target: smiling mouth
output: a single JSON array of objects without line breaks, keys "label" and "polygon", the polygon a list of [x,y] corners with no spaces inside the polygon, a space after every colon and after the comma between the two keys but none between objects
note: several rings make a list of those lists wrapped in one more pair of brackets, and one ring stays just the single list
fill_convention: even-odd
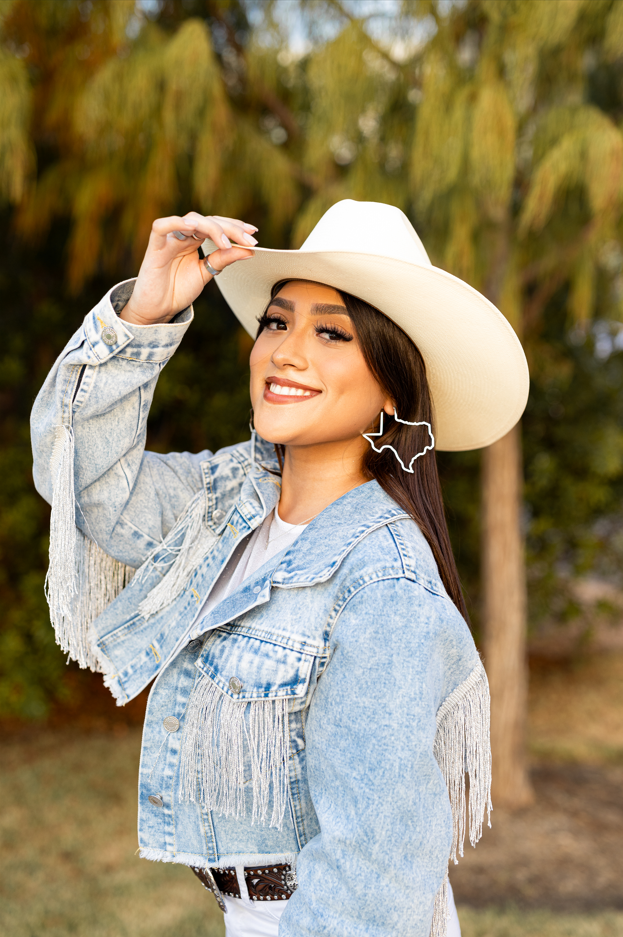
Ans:
[{"label": "smiling mouth", "polygon": [[308,397],[313,395],[312,391],[306,390],[302,388],[271,383],[266,385],[270,391],[270,392],[281,396],[306,396]]},{"label": "smiling mouth", "polygon": [[321,391],[280,378],[269,378],[265,384],[264,397],[268,402],[281,403],[297,402],[317,396],[321,393]]}]

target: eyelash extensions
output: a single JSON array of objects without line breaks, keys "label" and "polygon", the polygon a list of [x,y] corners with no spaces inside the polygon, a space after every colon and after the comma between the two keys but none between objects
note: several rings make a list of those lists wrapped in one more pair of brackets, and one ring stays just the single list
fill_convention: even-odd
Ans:
[{"label": "eyelash extensions", "polygon": [[[333,325],[329,326],[318,323],[314,326],[316,334],[320,334],[324,333],[330,335],[333,340],[348,342],[352,341],[353,337],[352,335],[338,327]],[[278,315],[265,313],[258,319],[260,332],[272,323],[280,323],[287,326],[287,321]]]},{"label": "eyelash extensions", "polygon": [[281,323],[287,325],[286,321],[281,317],[273,314],[269,315],[266,311],[262,316],[258,318],[259,327],[258,334],[270,325],[271,323],[276,322]]},{"label": "eyelash extensions", "polygon": [[324,333],[337,337],[341,341],[349,342],[352,341],[353,336],[336,326],[324,326],[316,323],[315,330],[317,334]]}]

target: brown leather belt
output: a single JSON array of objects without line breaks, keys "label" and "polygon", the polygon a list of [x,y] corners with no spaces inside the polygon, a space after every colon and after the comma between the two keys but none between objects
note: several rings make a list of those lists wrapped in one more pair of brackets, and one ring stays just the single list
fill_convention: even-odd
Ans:
[{"label": "brown leather belt", "polygon": [[[244,874],[249,896],[252,901],[274,901],[287,900],[297,887],[296,871],[288,864],[244,869]],[[221,895],[240,898],[240,890],[235,868],[220,869],[191,867],[206,889],[213,894],[222,910],[227,911]]]}]

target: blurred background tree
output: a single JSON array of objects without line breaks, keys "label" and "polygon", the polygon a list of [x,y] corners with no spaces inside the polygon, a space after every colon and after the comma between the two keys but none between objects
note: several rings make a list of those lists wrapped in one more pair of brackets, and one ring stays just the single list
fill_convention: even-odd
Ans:
[{"label": "blurred background tree", "polygon": [[[622,546],[616,538],[623,473],[620,388],[623,378],[619,335],[622,254],[620,248],[623,76],[623,4],[618,0],[437,0],[397,2],[374,0],[114,0],[6,0],[0,6],[0,192],[3,198],[0,288],[4,345],[0,372],[2,488],[0,591],[4,608],[0,637],[0,711],[38,718],[72,686],[50,633],[42,590],[46,564],[47,509],[31,488],[27,417],[32,401],[54,359],[87,310],[112,283],[135,274],[153,217],[193,209],[239,216],[257,223],[264,245],[297,248],[329,204],[343,197],[393,202],[411,216],[434,261],[484,291],[502,310],[523,340],[532,366],[532,395],[523,425],[523,486],[519,429],[484,453],[480,517],[480,454],[442,454],[440,460],[453,537],[477,632],[482,634],[493,695],[493,733],[498,802],[516,806],[530,799],[523,740],[527,617],[535,631],[554,616],[561,623],[573,615],[572,583],[577,575],[596,571],[618,582]],[[245,438],[248,410],[246,393],[249,341],[212,288],[198,302],[192,342],[180,350],[162,375],[151,415],[149,445],[158,450],[213,448]],[[525,537],[531,600],[526,611]]]},{"label": "blurred background tree", "polygon": [[[620,3],[545,2],[486,2],[465,4],[444,18],[434,2],[427,7],[437,26],[422,62],[422,99],[418,112],[412,152],[412,189],[416,210],[428,221],[437,255],[445,267],[479,288],[499,307],[522,337],[534,364],[550,302],[563,288],[570,322],[584,330],[595,309],[596,278],[603,280],[602,315],[619,317],[619,296],[610,292],[600,259],[615,247],[622,197],[623,139],[616,122],[618,105],[593,78],[596,71],[606,72],[623,48],[623,8]],[[516,807],[532,799],[525,762],[526,664],[526,576],[521,519],[523,493],[519,426],[482,453],[482,618],[484,650],[492,693],[492,736],[496,801]]]}]

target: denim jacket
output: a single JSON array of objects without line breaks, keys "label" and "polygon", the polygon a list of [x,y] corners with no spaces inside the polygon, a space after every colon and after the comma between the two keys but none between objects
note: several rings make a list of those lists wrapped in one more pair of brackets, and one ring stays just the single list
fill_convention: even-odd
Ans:
[{"label": "denim jacket", "polygon": [[[201,639],[189,639],[208,593],[237,545],[263,521],[279,499],[280,483],[273,448],[258,437],[218,452],[156,454],[144,450],[147,418],[156,380],[193,320],[190,308],[165,325],[137,326],[117,317],[131,292],[132,282],[115,287],[89,314],[58,359],[36,401],[32,417],[35,485],[53,507],[49,592],[59,641],[75,658],[98,669],[121,706],[153,682],[144,725],[139,784],[139,843],[144,858],[203,867],[258,865],[295,860],[298,884],[279,923],[281,937],[426,937],[444,932],[447,860],[461,851],[465,830],[464,777],[471,773],[470,840],[476,842],[489,801],[488,692],[483,669],[468,627],[446,593],[428,545],[415,523],[373,480],[349,492],[319,514],[290,547],[271,559],[203,619]],[[83,533],[68,547],[74,523]]]}]

